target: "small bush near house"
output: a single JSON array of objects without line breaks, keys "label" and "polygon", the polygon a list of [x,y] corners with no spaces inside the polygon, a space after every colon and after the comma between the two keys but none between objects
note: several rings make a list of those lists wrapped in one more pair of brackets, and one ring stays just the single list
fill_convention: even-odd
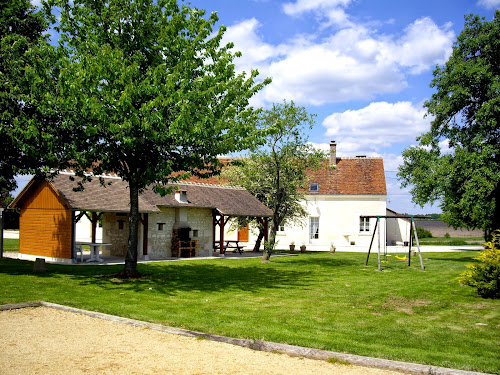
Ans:
[{"label": "small bush near house", "polygon": [[447,233],[443,236],[448,239],[450,238],[450,234],[448,233]]},{"label": "small bush near house", "polygon": [[[423,228],[417,226],[416,228],[418,237],[420,239],[427,238],[431,238],[433,237],[431,232],[430,231]],[[414,233],[413,235],[413,240],[414,238]]]},{"label": "small bush near house", "polygon": [[471,286],[476,288],[479,295],[485,298],[491,298],[500,299],[500,230],[495,230],[492,241],[485,244],[485,249],[481,252],[479,256],[473,259],[480,261],[477,263],[467,265],[468,271],[462,273],[459,279],[461,283]]}]

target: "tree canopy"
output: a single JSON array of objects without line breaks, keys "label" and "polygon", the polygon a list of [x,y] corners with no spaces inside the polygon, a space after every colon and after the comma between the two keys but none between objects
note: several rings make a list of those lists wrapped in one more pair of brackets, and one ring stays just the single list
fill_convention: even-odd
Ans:
[{"label": "tree canopy", "polygon": [[[438,66],[434,72],[434,78],[431,84],[437,90],[425,104],[429,115],[433,116],[430,131],[418,137],[419,146],[407,148],[403,153],[404,162],[398,174],[403,186],[412,186],[413,201],[421,205],[430,202],[439,201],[443,212],[443,219],[449,224],[455,227],[480,228],[484,230],[487,237],[496,228],[500,228],[500,151],[499,147],[500,135],[499,119],[500,115],[500,13],[498,9],[492,21],[486,21],[478,16],[470,15],[465,17],[465,26],[454,45],[452,54],[444,66]],[[443,144],[448,146],[449,150],[442,148]]]},{"label": "tree canopy", "polygon": [[36,12],[29,0],[0,0],[0,147],[2,151],[0,159],[0,194],[5,195],[16,187],[14,176],[20,172],[40,173],[42,167],[58,167],[63,160],[60,156],[64,143],[64,134],[56,129],[59,119],[51,103],[43,100],[46,93],[54,89],[57,73],[54,50],[48,43],[43,33],[47,30],[48,23],[40,12]]},{"label": "tree canopy", "polygon": [[[274,212],[270,229],[270,245],[265,249],[272,251],[276,242],[276,233],[280,225],[300,222],[308,214],[303,204],[305,197],[305,191],[308,179],[307,171],[321,166],[325,160],[325,156],[323,152],[314,149],[307,141],[307,131],[311,129],[314,124],[314,115],[308,114],[304,107],[298,107],[293,103],[274,104],[272,108],[261,113],[258,123],[260,128],[265,130],[265,144],[250,154],[249,158],[243,161],[243,165],[230,168],[222,174],[234,185],[243,186]],[[270,253],[263,255],[269,257]]]},{"label": "tree canopy", "polygon": [[[137,274],[138,206],[138,194],[152,184],[160,192],[165,193],[161,185],[183,177],[178,171],[187,171],[203,177],[217,173],[220,167],[218,155],[246,149],[255,145],[258,140],[255,130],[256,112],[249,104],[249,99],[269,81],[256,82],[258,71],[236,74],[232,60],[240,54],[231,52],[232,44],[220,45],[225,28],[213,29],[218,19],[215,13],[206,16],[205,11],[178,4],[176,0],[111,0],[106,2],[83,0],[49,0],[44,6],[45,14],[52,20],[54,29],[60,34],[58,50],[60,71],[55,99],[60,110],[62,121],[61,128],[72,132],[72,168],[82,177],[89,167],[97,175],[107,171],[114,171],[129,184],[131,208],[128,248],[123,275]],[[59,17],[53,13],[56,7]]]}]

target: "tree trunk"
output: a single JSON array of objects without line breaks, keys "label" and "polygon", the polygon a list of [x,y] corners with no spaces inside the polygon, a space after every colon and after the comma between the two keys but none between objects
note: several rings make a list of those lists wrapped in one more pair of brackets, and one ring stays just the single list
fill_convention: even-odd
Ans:
[{"label": "tree trunk", "polygon": [[127,251],[124,268],[119,275],[125,278],[130,278],[139,277],[140,275],[137,270],[137,259],[138,253],[137,249],[138,245],[139,212],[139,189],[133,182],[129,182],[130,202],[129,229],[129,235]]},{"label": "tree trunk", "polygon": [[260,249],[261,244],[264,237],[264,230],[260,224],[259,226],[259,233],[253,249],[254,252],[258,252]]},{"label": "tree trunk", "polygon": [[271,228],[271,231],[268,243],[264,245],[264,251],[262,256],[262,260],[268,261],[270,259],[272,252],[274,249],[276,238],[277,227],[273,220],[273,224]]}]

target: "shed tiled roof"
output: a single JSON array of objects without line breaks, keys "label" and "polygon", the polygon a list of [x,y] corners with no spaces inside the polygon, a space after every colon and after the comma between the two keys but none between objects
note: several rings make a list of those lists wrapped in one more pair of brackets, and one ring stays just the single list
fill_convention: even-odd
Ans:
[{"label": "shed tiled roof", "polygon": [[337,158],[336,168],[331,168],[326,162],[323,167],[318,170],[312,170],[308,172],[310,179],[310,183],[319,183],[319,191],[314,193],[307,192],[308,194],[331,195],[387,195],[385,176],[383,162],[383,158],[373,158],[357,157],[355,158]]},{"label": "shed tiled roof", "polygon": [[[139,212],[159,212],[161,207],[184,207],[217,209],[225,215],[238,216],[271,216],[272,212],[245,189],[216,185],[188,183],[176,183],[171,185],[187,192],[188,203],[181,203],[176,200],[174,192],[163,197],[148,188],[139,196]],[[84,191],[73,191],[77,186],[77,177],[74,182],[70,180],[71,175],[65,174],[59,174],[50,182],[55,189],[73,210],[90,211],[130,212],[128,183],[116,177],[103,177],[105,185],[101,185],[98,178],[93,178],[91,182],[84,183]],[[21,195],[28,192],[24,190],[13,203],[20,201]]]}]

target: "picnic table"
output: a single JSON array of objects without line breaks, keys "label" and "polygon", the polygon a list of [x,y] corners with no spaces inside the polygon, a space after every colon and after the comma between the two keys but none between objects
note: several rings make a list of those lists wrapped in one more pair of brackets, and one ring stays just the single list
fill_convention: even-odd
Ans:
[{"label": "picnic table", "polygon": [[87,245],[90,246],[90,252],[91,250],[90,259],[86,260],[86,262],[91,262],[96,261],[100,263],[104,261],[103,260],[99,255],[101,245],[102,246],[109,246],[113,244],[109,243],[105,243],[85,242],[76,242],[76,246],[80,248],[80,252],[81,250],[83,245]]},{"label": "picnic table", "polygon": [[[241,245],[239,240],[225,240],[224,250],[226,250],[229,248],[233,248],[235,253],[238,252],[241,254],[243,253],[243,246]],[[219,249],[221,247],[220,246],[217,242],[215,245],[215,249]]]}]

